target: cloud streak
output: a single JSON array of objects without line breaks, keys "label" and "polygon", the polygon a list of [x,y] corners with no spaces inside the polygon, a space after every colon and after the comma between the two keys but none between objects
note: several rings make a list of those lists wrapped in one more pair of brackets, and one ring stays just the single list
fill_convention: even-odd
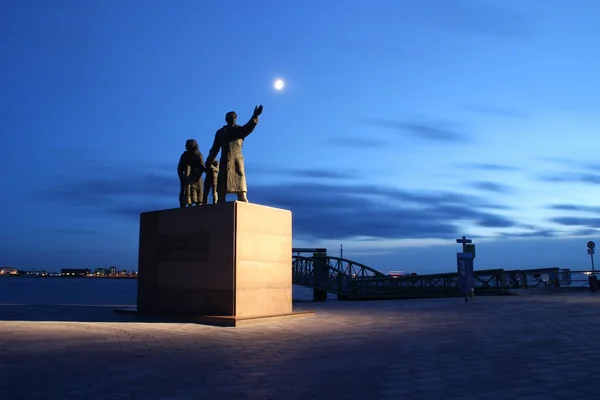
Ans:
[{"label": "cloud streak", "polygon": [[418,121],[416,122],[409,122],[385,119],[371,119],[366,122],[371,125],[386,128],[402,134],[408,135],[416,138],[441,142],[463,142],[469,139],[468,135],[452,128],[435,123]]},{"label": "cloud streak", "polygon": [[390,143],[388,141],[380,138],[374,138],[373,136],[360,138],[361,137],[344,137],[340,136],[338,137],[334,137],[324,140],[324,143],[328,145],[333,145],[338,147],[355,148],[377,148],[386,146]]},{"label": "cloud streak", "polygon": [[557,183],[582,183],[596,185],[600,185],[600,174],[596,173],[584,173],[572,172],[574,173],[556,174],[549,174],[541,175],[538,179],[544,182]]},{"label": "cloud streak", "polygon": [[523,170],[520,167],[507,165],[490,163],[473,163],[471,164],[464,165],[464,168],[477,170],[492,171],[499,171],[514,172]]},{"label": "cloud streak", "polygon": [[473,188],[489,192],[507,194],[513,191],[511,187],[507,185],[503,184],[486,181],[476,181],[478,182],[473,182],[469,185]]},{"label": "cloud streak", "polygon": [[556,237],[560,234],[554,230],[546,229],[538,229],[527,232],[521,232],[501,233],[500,236],[506,238],[547,238]]},{"label": "cloud streak", "polygon": [[[476,226],[499,229],[517,227],[518,223],[490,209],[503,209],[502,205],[480,197],[445,191],[410,191],[397,188],[366,184],[347,179],[351,174],[333,172],[329,177],[336,181],[329,182],[308,170],[290,171],[290,179],[284,183],[250,183],[248,196],[251,202],[292,210],[294,218],[294,232],[297,238],[310,240],[372,238],[378,239],[425,238],[452,238],[464,231],[465,222]],[[90,212],[138,222],[140,212],[177,207],[179,185],[175,173],[129,169],[118,172],[113,168],[86,179],[66,177],[46,194],[52,199],[68,207],[86,207]],[[309,181],[293,180],[307,176],[311,177]]]},{"label": "cloud streak", "polygon": [[563,204],[555,204],[557,205],[552,205],[548,207],[549,209],[565,211],[587,212],[588,213],[599,213],[600,215],[600,206],[585,206],[581,205]]},{"label": "cloud streak", "polygon": [[568,226],[579,226],[596,229],[600,228],[600,218],[575,217],[557,217],[552,219],[553,222],[563,225]]},{"label": "cloud streak", "polygon": [[333,170],[326,168],[292,168],[278,167],[261,164],[250,164],[245,169],[251,173],[256,172],[264,176],[276,176],[285,177],[289,179],[313,179],[350,180],[355,180],[360,173],[359,171],[344,170],[344,171]]}]

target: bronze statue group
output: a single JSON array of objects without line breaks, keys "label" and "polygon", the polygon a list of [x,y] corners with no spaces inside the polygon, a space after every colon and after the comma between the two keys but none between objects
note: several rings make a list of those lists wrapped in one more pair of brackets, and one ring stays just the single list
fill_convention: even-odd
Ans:
[{"label": "bronze statue group", "polygon": [[[263,105],[256,107],[250,120],[244,126],[236,125],[237,115],[234,111],[227,113],[225,119],[227,124],[216,132],[206,163],[196,140],[190,139],[186,140],[185,150],[180,158],[177,169],[181,187],[179,198],[181,208],[208,204],[208,194],[212,190],[213,203],[225,202],[227,193],[236,193],[238,201],[248,202],[244,162],[242,151],[244,139],[253,131],[258,123],[258,118],[262,113]],[[221,157],[218,163],[216,159],[220,150]],[[202,177],[203,172],[206,176],[203,184]]]}]

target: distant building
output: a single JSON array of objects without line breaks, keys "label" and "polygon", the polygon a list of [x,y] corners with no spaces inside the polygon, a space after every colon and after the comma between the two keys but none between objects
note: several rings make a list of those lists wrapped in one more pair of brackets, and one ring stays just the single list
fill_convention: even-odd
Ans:
[{"label": "distant building", "polygon": [[15,268],[11,267],[0,267],[0,275],[19,275],[19,271]]},{"label": "distant building", "polygon": [[90,270],[88,269],[61,269],[61,276],[72,276],[77,277],[86,276],[90,274]]},{"label": "distant building", "polygon": [[109,270],[109,275],[114,276],[117,274],[117,270],[115,266],[111,266]]}]

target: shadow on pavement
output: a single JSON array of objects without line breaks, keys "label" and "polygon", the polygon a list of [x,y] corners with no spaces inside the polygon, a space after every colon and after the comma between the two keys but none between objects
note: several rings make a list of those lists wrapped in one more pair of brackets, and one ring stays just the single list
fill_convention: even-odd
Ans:
[{"label": "shadow on pavement", "polygon": [[[132,308],[136,305],[92,305],[70,304],[52,304],[48,305],[36,304],[0,304],[0,322],[14,321],[49,322],[91,322],[148,323],[186,323],[190,322],[179,318],[166,318],[158,316],[152,316],[140,314],[118,313],[114,309]],[[303,300],[293,300],[293,304],[302,303],[312,303],[311,301]]]}]

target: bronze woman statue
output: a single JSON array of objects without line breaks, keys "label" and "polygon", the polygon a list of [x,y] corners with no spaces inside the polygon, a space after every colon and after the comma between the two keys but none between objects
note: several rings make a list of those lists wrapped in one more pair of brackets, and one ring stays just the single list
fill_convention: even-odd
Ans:
[{"label": "bronze woman statue", "polygon": [[184,208],[187,206],[198,205],[202,205],[203,193],[202,174],[205,169],[203,154],[199,150],[197,141],[193,139],[186,140],[186,151],[182,153],[177,169],[181,187],[179,196],[180,208]]}]

